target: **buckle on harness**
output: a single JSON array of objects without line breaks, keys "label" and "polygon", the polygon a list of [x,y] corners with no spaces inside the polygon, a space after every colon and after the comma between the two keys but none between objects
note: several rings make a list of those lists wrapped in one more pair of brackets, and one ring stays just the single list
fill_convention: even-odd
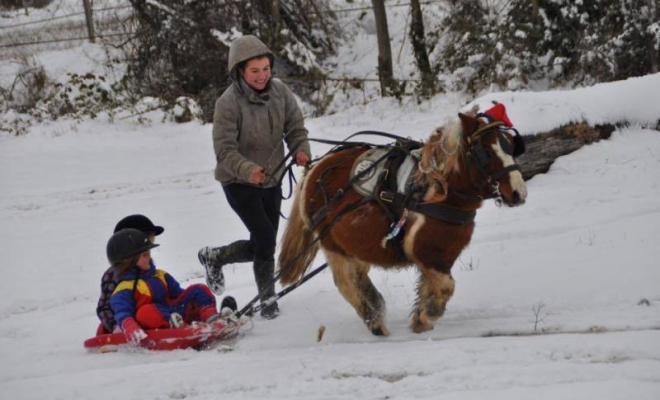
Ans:
[{"label": "buckle on harness", "polygon": [[385,191],[381,191],[379,194],[379,198],[383,201],[389,203],[393,203],[395,198],[395,194],[391,192]]}]

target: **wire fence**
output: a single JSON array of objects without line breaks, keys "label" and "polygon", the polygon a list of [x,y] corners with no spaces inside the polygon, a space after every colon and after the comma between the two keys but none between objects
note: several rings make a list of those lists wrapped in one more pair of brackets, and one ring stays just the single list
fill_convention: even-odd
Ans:
[{"label": "wire fence", "polygon": [[[0,26],[0,30],[19,27],[37,24],[41,24],[46,23],[52,21],[70,18],[76,16],[85,15],[84,11],[81,12],[71,13],[59,16],[43,19],[37,20],[11,25]],[[104,8],[94,9],[92,11],[97,13],[100,12],[113,10],[124,9],[129,9],[133,6],[117,6],[115,7],[108,7]]]},{"label": "wire fence", "polygon": [[[0,33],[7,29],[23,27],[33,25],[40,25],[47,24],[54,21],[70,19],[85,15],[85,11],[82,11],[43,19],[25,22],[17,24],[0,26]],[[71,37],[67,38],[57,38],[46,40],[38,40],[21,42],[5,43],[0,44],[0,48],[5,48],[26,46],[61,42],[78,41],[88,39],[85,37]],[[373,10],[373,6],[359,7],[321,10],[314,13],[344,13],[369,11]],[[132,9],[132,5],[118,6],[92,9],[92,13],[100,13],[108,11],[119,10]],[[131,31],[119,33],[115,32],[109,33],[100,33],[96,35],[101,38],[105,38],[117,36],[126,36],[131,34]],[[386,4],[386,8],[410,7],[410,2],[401,2],[403,3]],[[425,1],[420,1],[420,5],[446,3],[446,0],[427,0]]]},{"label": "wire fence", "polygon": [[[37,19],[14,24],[0,26],[0,49],[30,47],[47,44],[71,42],[90,40],[91,35],[86,24],[85,11],[76,11],[61,15],[54,15],[61,11],[58,4],[51,13],[50,17]],[[132,6],[128,5],[101,7],[91,10],[92,17],[95,22],[92,28],[93,37],[106,38],[131,35],[130,31],[126,32],[123,19],[132,18]],[[2,58],[9,56],[6,52]]]},{"label": "wire fence", "polygon": [[[46,26],[54,21],[62,22],[68,20],[74,21],[80,25],[76,27],[77,32],[85,29],[84,20],[81,21],[79,17],[84,16],[85,12],[81,11],[16,24],[0,26],[0,48],[14,48],[26,46],[32,46],[56,43],[80,41],[90,40],[88,36],[76,35],[72,37],[66,37],[14,42],[8,43],[2,43],[2,38],[3,34],[13,30],[21,29],[32,26]],[[332,77],[328,76],[318,79],[322,81],[353,83],[377,83],[381,81],[377,78]],[[100,25],[105,13],[115,11],[119,11],[133,9],[130,5],[121,6],[107,7],[92,9],[92,13],[95,15],[94,20]],[[355,7],[321,10],[316,13],[337,13],[366,12],[374,10],[372,6],[366,6],[362,7]],[[128,30],[123,32],[99,32],[94,35],[101,39],[107,39],[121,36],[126,37],[132,35],[132,31]],[[409,7],[411,2],[398,2],[386,4],[386,8],[392,8]],[[442,3],[446,3],[448,0],[422,0],[419,5],[425,5]],[[396,79],[401,82],[419,82],[419,79]],[[291,80],[300,80],[300,77],[280,77]],[[129,17],[131,14],[125,14]]]},{"label": "wire fence", "polygon": [[[28,42],[22,43],[13,43],[4,45],[0,45],[0,48],[17,47],[31,45],[45,44],[52,43],[89,40],[88,36],[82,37],[63,38],[48,40]],[[107,34],[96,35],[96,37],[101,38],[108,38],[118,36],[126,36],[131,33],[109,33]]]}]

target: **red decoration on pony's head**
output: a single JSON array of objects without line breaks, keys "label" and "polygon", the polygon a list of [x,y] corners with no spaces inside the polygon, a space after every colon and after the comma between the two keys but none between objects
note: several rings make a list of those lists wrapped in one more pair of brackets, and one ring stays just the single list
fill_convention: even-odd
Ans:
[{"label": "red decoration on pony's head", "polygon": [[508,116],[506,112],[505,106],[501,103],[497,103],[492,107],[484,112],[496,121],[502,121],[506,127],[514,127]]}]

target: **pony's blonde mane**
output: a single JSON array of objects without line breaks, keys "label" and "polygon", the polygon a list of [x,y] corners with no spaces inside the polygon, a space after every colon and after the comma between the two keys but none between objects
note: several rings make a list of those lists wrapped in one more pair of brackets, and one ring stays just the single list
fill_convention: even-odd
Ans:
[{"label": "pony's blonde mane", "polygon": [[418,179],[423,183],[430,184],[439,182],[445,184],[450,175],[459,171],[460,167],[459,161],[462,148],[462,126],[460,120],[456,119],[445,126],[436,129],[423,146],[419,166],[419,172]]}]

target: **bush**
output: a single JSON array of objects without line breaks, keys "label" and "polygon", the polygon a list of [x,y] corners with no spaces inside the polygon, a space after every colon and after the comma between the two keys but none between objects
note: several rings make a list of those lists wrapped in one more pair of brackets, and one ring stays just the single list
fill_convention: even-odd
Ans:
[{"label": "bush", "polygon": [[318,71],[318,60],[332,51],[335,28],[327,14],[312,13],[313,9],[318,9],[325,3],[298,0],[280,1],[276,16],[270,2],[251,0],[235,2],[219,2],[215,0],[200,0],[192,2],[182,2],[178,0],[163,0],[157,1],[131,0],[136,16],[136,38],[129,43],[129,67],[124,86],[140,96],[159,96],[173,107],[179,97],[186,96],[195,99],[199,104],[207,121],[212,120],[215,99],[231,84],[226,68],[229,46],[233,38],[246,34],[253,34],[263,39],[276,55],[276,71],[287,76],[305,77]]},{"label": "bush", "polygon": [[54,84],[55,91],[52,95],[45,99],[40,103],[38,108],[45,110],[55,119],[64,116],[70,116],[76,118],[82,118],[86,116],[95,119],[99,112],[107,110],[111,110],[119,106],[112,88],[106,81],[105,77],[89,73],[84,75],[72,74],[67,74],[68,80],[64,84],[58,83]]},{"label": "bush", "polygon": [[[105,77],[89,73],[84,75],[72,74],[67,74],[68,78],[65,83],[53,83],[46,75],[42,67],[35,67],[19,73],[11,90],[0,88],[5,97],[4,105],[5,111],[0,118],[0,131],[5,131],[16,135],[25,134],[33,123],[45,120],[56,120],[65,116],[78,120],[86,118],[96,118],[100,112],[108,112],[110,116],[123,107],[122,102],[113,89],[106,81]],[[15,84],[20,81],[20,85]]]},{"label": "bush", "polygon": [[487,8],[491,3],[478,0],[453,1],[447,16],[435,30],[435,35],[442,37],[439,31],[446,32],[444,43],[437,55],[437,62],[443,70],[453,75],[455,89],[468,91],[475,94],[494,85],[502,89],[522,89],[535,82],[545,82],[549,87],[586,85],[644,75],[660,71],[660,7],[655,0],[599,0],[575,2],[570,0],[512,0],[506,9]]}]

